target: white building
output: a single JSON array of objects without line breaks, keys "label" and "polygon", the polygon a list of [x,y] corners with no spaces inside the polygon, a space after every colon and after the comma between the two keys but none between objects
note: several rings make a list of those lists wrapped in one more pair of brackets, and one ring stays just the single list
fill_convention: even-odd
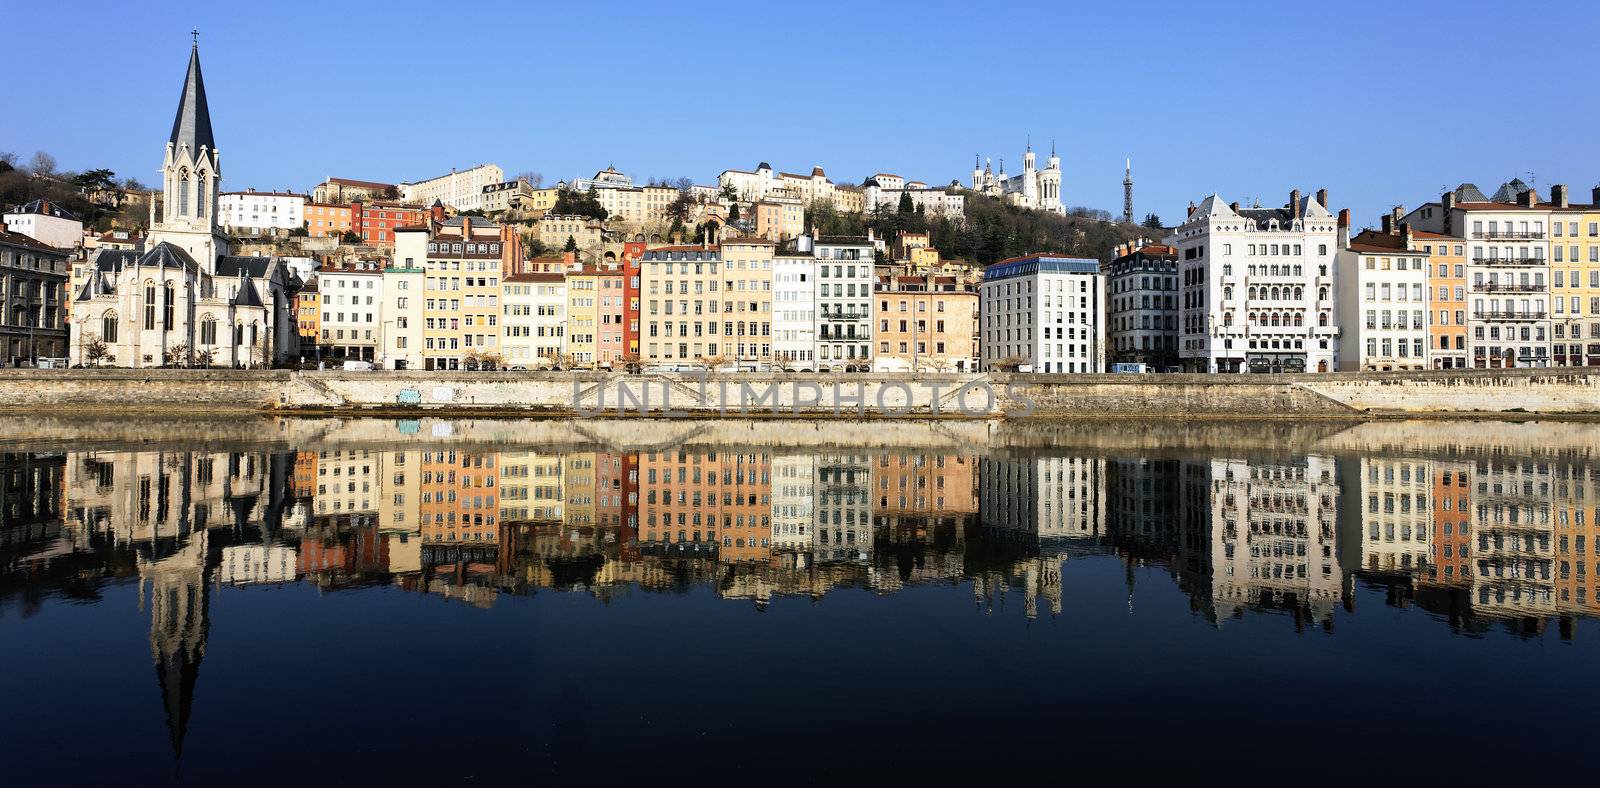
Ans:
[{"label": "white building", "polygon": [[8,231],[24,235],[58,249],[74,249],[83,243],[83,223],[73,214],[47,200],[37,199],[28,203],[14,207],[3,215],[4,228]]},{"label": "white building", "polygon": [[978,464],[982,520],[983,526],[1038,539],[1080,539],[1097,540],[1104,536],[1107,513],[1107,476],[1105,458],[1093,456],[1050,456],[1018,459],[983,457]]},{"label": "white building", "polygon": [[770,469],[771,479],[771,502],[772,546],[775,551],[808,553],[813,549],[817,523],[814,509],[816,497],[815,474],[816,457],[808,454],[779,454],[772,457]]},{"label": "white building", "polygon": [[447,174],[415,183],[401,183],[399,187],[403,201],[416,205],[432,205],[436,200],[457,211],[474,210],[483,210],[485,206],[485,187],[505,182],[503,169],[493,164],[482,164],[463,170],[453,169]]},{"label": "white building", "polygon": [[1470,182],[1442,195],[1440,202],[1422,205],[1406,216],[1405,221],[1421,229],[1467,238],[1467,262],[1468,340],[1473,368],[1550,366],[1551,321],[1548,305],[1551,268],[1547,227],[1551,219],[1551,205],[1539,201],[1536,191],[1515,179],[1501,186],[1493,196],[1487,198]]},{"label": "white building", "polygon": [[1239,208],[1212,194],[1194,209],[1166,242],[1178,250],[1180,274],[1180,356],[1187,372],[1326,372],[1336,369],[1340,332],[1335,317],[1335,286],[1336,220],[1325,206],[1326,192],[1302,198],[1296,189],[1286,208]]},{"label": "white building", "polygon": [[[1363,456],[1359,461],[1361,514],[1360,519],[1360,566],[1349,568],[1380,572],[1412,572],[1421,569],[1430,562],[1434,513],[1432,497],[1434,481],[1432,463],[1426,460]],[[1464,519],[1468,513],[1464,511],[1459,515]]]},{"label": "white building", "polygon": [[1023,157],[1024,171],[1019,175],[1006,177],[1003,158],[997,175],[993,170],[993,163],[989,160],[980,170],[976,157],[972,178],[972,190],[995,197],[1017,206],[1060,214],[1066,213],[1061,198],[1061,176],[1060,161],[1053,146],[1046,168],[1042,171],[1037,169],[1035,155],[1029,144]]},{"label": "white building", "polygon": [[304,211],[306,200],[304,195],[286,192],[259,192],[252,189],[241,192],[226,192],[219,195],[219,221],[229,231],[236,234],[255,235],[269,234],[275,231],[283,233],[303,227],[305,223]]},{"label": "white building", "polygon": [[1105,279],[1096,260],[1045,255],[1033,255],[1002,261],[986,268],[979,291],[981,320],[980,347],[983,369],[994,369],[997,361],[1025,372],[1064,373],[1105,372],[1106,340],[1104,319],[1106,298]]},{"label": "white building", "polygon": [[772,347],[774,358],[783,360],[790,369],[797,371],[812,371],[816,370],[817,304],[817,260],[809,252],[777,253],[773,259],[772,325]]},{"label": "white building", "polygon": [[384,270],[379,262],[356,262],[351,264],[324,266],[318,270],[317,278],[320,310],[318,343],[323,349],[323,355],[338,359],[374,361],[379,347],[383,322],[390,319],[383,314]]},{"label": "white building", "polygon": [[1397,234],[1367,231],[1349,239],[1347,219],[1341,212],[1340,243],[1336,265],[1338,313],[1342,332],[1338,365],[1341,371],[1429,369],[1428,293],[1431,264],[1428,253],[1413,250],[1408,227],[1397,228]]},{"label": "white building", "polygon": [[917,187],[891,187],[883,184],[882,176],[875,176],[864,183],[866,209],[869,213],[880,206],[887,206],[889,210],[897,210],[902,196],[908,196],[914,208],[919,209],[928,216],[942,216],[953,219],[965,219],[965,197],[960,193],[939,188]]},{"label": "white building", "polygon": [[761,162],[754,171],[727,170],[720,174],[718,180],[718,189],[732,188],[738,201],[749,203],[772,199],[788,198],[798,200],[804,206],[820,200],[828,200],[840,205],[837,196],[838,188],[826,175],[820,166],[814,168],[809,175],[774,171],[767,162]]},{"label": "white building", "polygon": [[565,337],[567,296],[564,274],[556,272],[524,272],[505,277],[502,281],[504,314],[501,321],[504,328],[503,353],[507,366],[534,369],[555,365],[565,351]]},{"label": "white building", "polygon": [[822,236],[813,240],[812,247],[817,267],[815,300],[817,320],[815,359],[817,371],[842,370],[856,366],[871,368],[872,294],[876,278],[874,274],[874,239],[870,230],[867,236]]}]

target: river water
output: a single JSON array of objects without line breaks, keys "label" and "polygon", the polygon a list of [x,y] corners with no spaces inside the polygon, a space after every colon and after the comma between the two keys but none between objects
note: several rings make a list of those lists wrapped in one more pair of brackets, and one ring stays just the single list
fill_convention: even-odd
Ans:
[{"label": "river water", "polygon": [[475,430],[472,424],[340,421],[308,432],[295,422],[233,424],[228,430],[78,426],[6,439],[0,459],[0,758],[9,784],[499,784],[651,781],[794,783],[818,780],[1015,779],[1333,783],[1365,778],[1463,784],[1578,777],[1600,691],[1600,462],[1590,425],[1432,422],[1165,429],[1076,424],[976,445],[958,440],[897,447],[864,429],[857,444],[779,445],[730,439],[537,443],[541,424]]}]

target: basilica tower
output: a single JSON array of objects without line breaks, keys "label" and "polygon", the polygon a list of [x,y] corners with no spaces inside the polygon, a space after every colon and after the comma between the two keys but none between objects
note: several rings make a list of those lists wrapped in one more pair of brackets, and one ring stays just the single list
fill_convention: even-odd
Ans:
[{"label": "basilica tower", "polygon": [[183,249],[208,273],[214,273],[217,255],[229,253],[229,240],[218,228],[216,210],[220,181],[220,161],[213,134],[196,41],[193,46],[162,168],[163,204],[159,221],[153,222],[149,238],[150,245],[166,242]]}]

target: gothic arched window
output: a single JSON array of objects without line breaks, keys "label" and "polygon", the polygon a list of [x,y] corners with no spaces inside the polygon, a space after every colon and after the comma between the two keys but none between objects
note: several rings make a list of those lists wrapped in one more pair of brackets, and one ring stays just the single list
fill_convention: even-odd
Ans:
[{"label": "gothic arched window", "polygon": [[196,216],[204,216],[206,212],[207,184],[206,172],[202,171],[196,175]]},{"label": "gothic arched window", "polygon": [[173,330],[175,323],[175,288],[173,283],[169,281],[163,285],[163,331],[169,331]]},{"label": "gothic arched window", "polygon": [[118,317],[114,311],[108,311],[102,316],[101,327],[101,336],[103,341],[107,343],[116,343],[118,340]]},{"label": "gothic arched window", "polygon": [[216,320],[208,313],[202,317],[200,325],[200,344],[209,346],[216,344],[216,333],[217,327]]},{"label": "gothic arched window", "polygon": [[153,282],[147,282],[145,287],[144,296],[144,330],[154,330],[156,323],[156,288]]},{"label": "gothic arched window", "polygon": [[191,185],[188,170],[181,170],[178,175],[178,212],[179,216],[189,216],[190,192]]}]

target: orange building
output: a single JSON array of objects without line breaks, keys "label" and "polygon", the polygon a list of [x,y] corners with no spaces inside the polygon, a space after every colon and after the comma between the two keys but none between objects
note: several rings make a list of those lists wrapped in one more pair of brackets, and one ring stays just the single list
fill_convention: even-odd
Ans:
[{"label": "orange building", "polygon": [[321,306],[317,279],[311,278],[296,295],[296,319],[302,348],[315,347],[319,342]]},{"label": "orange building", "polygon": [[494,543],[498,536],[498,489],[496,485],[496,453],[473,453],[453,451],[423,451],[421,462],[419,524],[424,544],[469,542]]},{"label": "orange building", "polygon": [[1467,335],[1466,264],[1464,239],[1436,233],[1411,230],[1411,248],[1429,253],[1432,267],[1428,279],[1430,312],[1429,319],[1429,335],[1431,364],[1434,369],[1459,369],[1468,367]]},{"label": "orange building", "polygon": [[317,472],[317,453],[309,451],[298,451],[295,458],[293,487],[295,497],[299,499],[313,499],[316,494]]},{"label": "orange building", "polygon": [[340,236],[352,230],[352,210],[350,206],[324,203],[309,203],[305,205],[304,215],[308,234],[312,237]]},{"label": "orange building", "polygon": [[427,217],[427,212],[420,208],[408,207],[396,202],[386,202],[376,201],[368,203],[357,201],[350,204],[352,230],[366,244],[392,247],[394,243],[394,227],[421,225]]},{"label": "orange building", "polygon": [[874,295],[877,325],[874,339],[879,343],[873,364],[877,371],[897,372],[906,371],[961,372],[976,370],[978,361],[977,344],[979,300],[976,285],[959,283],[954,276],[879,276]]},{"label": "orange building", "polygon": [[642,495],[641,541],[648,545],[715,551],[722,563],[765,561],[771,554],[771,455],[763,453],[690,452],[678,449],[645,454],[639,459]]},{"label": "orange building", "polygon": [[1600,505],[1595,504],[1598,484],[1589,467],[1579,463],[1558,463],[1552,468],[1553,486],[1550,500],[1555,542],[1557,604],[1560,610],[1587,616],[1600,615],[1600,596],[1596,581],[1600,568],[1600,540]]},{"label": "orange building", "polygon": [[1464,587],[1470,585],[1472,577],[1470,557],[1471,534],[1469,529],[1472,495],[1470,476],[1471,464],[1440,462],[1434,465],[1431,495],[1432,505],[1432,534],[1426,579],[1431,584]]}]

